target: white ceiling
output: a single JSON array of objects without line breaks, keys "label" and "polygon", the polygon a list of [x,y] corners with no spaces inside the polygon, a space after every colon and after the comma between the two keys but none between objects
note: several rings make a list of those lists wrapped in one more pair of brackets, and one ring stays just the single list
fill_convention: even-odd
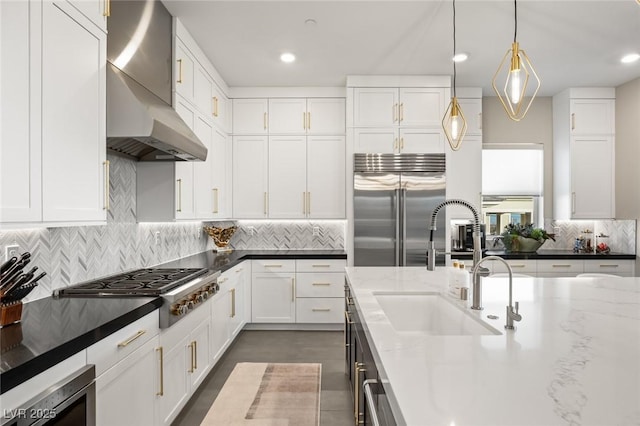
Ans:
[{"label": "white ceiling", "polygon": [[[181,20],[229,86],[345,86],[347,75],[452,75],[452,0],[378,1],[272,1],[162,0],[170,12]],[[550,96],[567,87],[594,86],[617,86],[640,76],[640,61],[630,65],[620,64],[621,55],[631,52],[640,53],[640,5],[635,0],[563,1],[520,0],[518,4],[518,41],[530,58],[542,82],[540,95]],[[500,61],[513,40],[514,24],[513,1],[456,0],[457,51],[470,54],[469,60],[458,65],[457,86],[483,87],[483,95],[493,95],[491,81]],[[292,51],[298,58],[294,64],[284,64],[278,58],[283,51]],[[316,25],[305,25],[306,19],[315,19]]]}]

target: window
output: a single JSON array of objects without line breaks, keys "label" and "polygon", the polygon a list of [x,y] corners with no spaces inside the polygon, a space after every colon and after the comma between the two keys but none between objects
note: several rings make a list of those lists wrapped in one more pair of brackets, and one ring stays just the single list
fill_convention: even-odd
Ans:
[{"label": "window", "polygon": [[527,145],[484,145],[482,155],[482,212],[487,232],[487,237],[499,235],[508,223],[533,223],[537,226],[543,227],[543,173],[544,169],[542,145],[525,144]]}]

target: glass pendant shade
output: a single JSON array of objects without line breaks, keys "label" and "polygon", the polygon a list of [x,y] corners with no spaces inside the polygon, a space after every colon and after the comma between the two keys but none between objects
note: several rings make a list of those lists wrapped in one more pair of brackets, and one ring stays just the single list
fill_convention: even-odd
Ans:
[{"label": "glass pendant shade", "polygon": [[515,121],[520,121],[527,113],[540,87],[540,80],[534,68],[525,52],[519,48],[519,42],[513,42],[511,48],[505,54],[494,76],[492,83],[494,89],[508,116]]},{"label": "glass pendant shade", "polygon": [[442,123],[443,128],[446,137],[452,150],[456,151],[460,149],[462,141],[467,131],[467,123],[461,108],[456,97],[453,96],[443,118]]}]

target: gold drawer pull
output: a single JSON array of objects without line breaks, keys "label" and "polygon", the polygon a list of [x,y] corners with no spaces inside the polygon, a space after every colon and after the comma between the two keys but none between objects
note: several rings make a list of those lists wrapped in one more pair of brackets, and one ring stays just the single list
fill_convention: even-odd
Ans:
[{"label": "gold drawer pull", "polygon": [[332,284],[330,283],[319,282],[317,283],[315,282],[311,284],[314,286],[329,286]]},{"label": "gold drawer pull", "polygon": [[312,308],[312,311],[315,312],[328,312],[332,309],[328,308]]},{"label": "gold drawer pull", "polygon": [[332,266],[328,264],[313,264],[312,267],[317,268],[315,267],[322,268],[327,268]]},{"label": "gold drawer pull", "polygon": [[617,264],[612,264],[606,265],[600,264],[602,265],[598,265],[602,268],[616,268],[620,266]]},{"label": "gold drawer pull", "polygon": [[110,17],[111,13],[111,1],[109,0],[105,0],[103,14],[104,17]]},{"label": "gold drawer pull", "polygon": [[237,273],[239,273],[243,271],[243,268],[238,269],[234,271]]},{"label": "gold drawer pull", "polygon": [[355,323],[351,320],[350,313],[347,311],[345,311],[345,319],[348,325],[349,324],[353,324]]},{"label": "gold drawer pull", "polygon": [[159,396],[163,396],[164,392],[164,382],[163,361],[163,347],[161,346],[155,350],[160,353],[159,354],[159,359],[160,369],[159,384],[160,388],[158,393],[155,395]]},{"label": "gold drawer pull", "polygon": [[278,268],[284,266],[281,264],[265,264],[264,267],[276,267]]},{"label": "gold drawer pull", "polygon": [[552,267],[559,267],[566,268],[571,267],[571,265],[565,264],[553,264]]},{"label": "gold drawer pull", "polygon": [[178,72],[178,76],[177,83],[182,83],[182,64],[183,60],[181,59],[177,59],[179,69]]},{"label": "gold drawer pull", "polygon": [[104,165],[105,181],[105,188],[104,197],[105,197],[103,209],[108,211],[109,209],[110,211],[110,162],[111,161],[107,160],[102,164]]},{"label": "gold drawer pull", "polygon": [[146,330],[140,330],[134,335],[128,339],[122,342],[118,343],[118,348],[123,348],[127,346],[134,341],[146,333]]},{"label": "gold drawer pull", "polygon": [[510,265],[512,269],[513,268],[523,268],[526,266],[523,264],[513,264],[515,265]]},{"label": "gold drawer pull", "polygon": [[232,311],[230,317],[233,318],[235,317],[236,313],[236,305],[235,288],[233,288],[230,290],[231,294],[231,307]]},{"label": "gold drawer pull", "polygon": [[291,281],[291,302],[295,302],[295,278],[292,278]]},{"label": "gold drawer pull", "polygon": [[221,284],[227,281],[229,279],[226,277],[220,277],[222,278],[218,278],[217,282],[219,283],[217,284]]}]

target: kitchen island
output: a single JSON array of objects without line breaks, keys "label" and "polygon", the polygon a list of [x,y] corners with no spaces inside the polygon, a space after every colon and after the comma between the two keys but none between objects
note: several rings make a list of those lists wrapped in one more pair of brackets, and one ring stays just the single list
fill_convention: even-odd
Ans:
[{"label": "kitchen island", "polygon": [[[363,332],[370,346],[373,359],[396,422],[409,425],[591,425],[640,424],[640,278],[513,278],[513,301],[519,301],[521,321],[515,323],[516,330],[505,330],[505,309],[508,299],[508,278],[483,278],[483,311],[469,310],[470,301],[449,300],[479,320],[492,332],[479,335],[428,335],[415,331],[396,331],[375,294],[395,292],[445,292],[447,275],[443,267],[431,272],[424,268],[366,267],[348,267],[347,280]],[[418,319],[422,312],[407,312]],[[488,319],[488,315],[496,315],[498,319]]]}]

